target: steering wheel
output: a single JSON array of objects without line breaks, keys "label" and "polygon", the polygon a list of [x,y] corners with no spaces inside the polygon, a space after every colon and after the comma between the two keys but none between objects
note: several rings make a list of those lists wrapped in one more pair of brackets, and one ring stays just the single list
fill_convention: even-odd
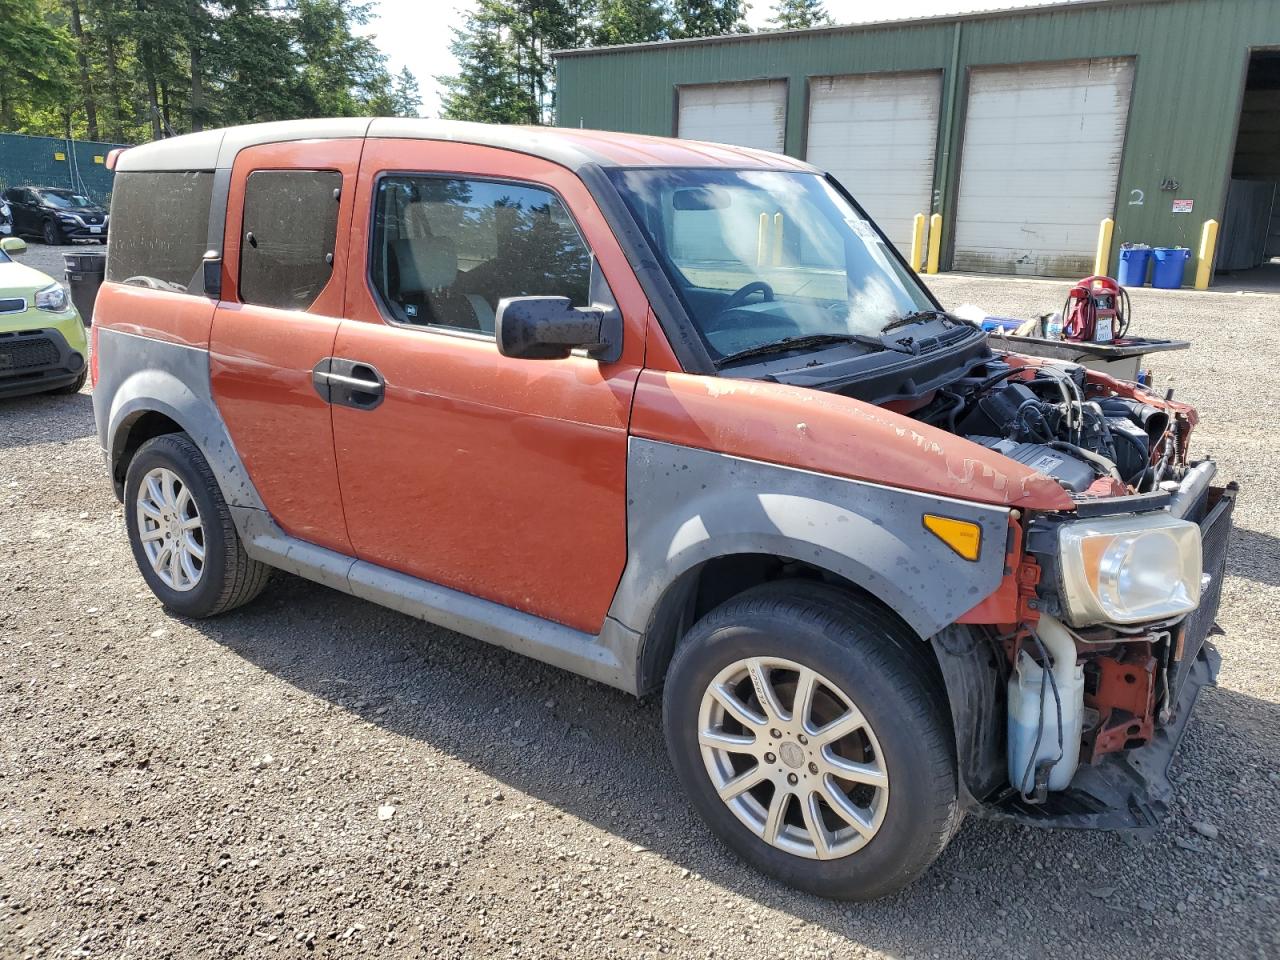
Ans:
[{"label": "steering wheel", "polygon": [[774,292],[772,287],[764,281],[754,281],[743,286],[730,295],[722,304],[719,312],[723,313],[744,305],[748,298],[756,293],[761,293],[765,302],[774,301]]}]

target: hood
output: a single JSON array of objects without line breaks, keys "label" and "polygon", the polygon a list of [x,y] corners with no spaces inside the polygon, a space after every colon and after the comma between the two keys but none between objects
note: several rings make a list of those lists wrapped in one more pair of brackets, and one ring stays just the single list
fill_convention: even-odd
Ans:
[{"label": "hood", "polygon": [[1052,478],[966,439],[877,406],[842,395],[764,381],[728,379],[646,370],[641,374],[634,401],[632,431],[639,436],[883,485],[994,505],[1041,510],[1074,510],[1072,498]]},{"label": "hood", "polygon": [[18,262],[0,262],[0,297],[22,296],[28,299],[36,292],[55,283],[54,279],[42,272]]}]

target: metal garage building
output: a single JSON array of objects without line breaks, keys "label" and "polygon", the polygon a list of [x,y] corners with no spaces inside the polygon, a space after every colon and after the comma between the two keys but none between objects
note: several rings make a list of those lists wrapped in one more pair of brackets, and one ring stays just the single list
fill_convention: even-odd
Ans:
[{"label": "metal garage building", "polygon": [[788,153],[833,171],[905,251],[915,213],[942,214],[942,269],[1076,277],[1091,273],[1101,219],[1115,217],[1112,271],[1122,242],[1196,248],[1205,219],[1220,220],[1219,269],[1243,269],[1280,256],[1280,0],[1103,0],[938,18],[568,51],[558,54],[558,124],[738,143]]}]

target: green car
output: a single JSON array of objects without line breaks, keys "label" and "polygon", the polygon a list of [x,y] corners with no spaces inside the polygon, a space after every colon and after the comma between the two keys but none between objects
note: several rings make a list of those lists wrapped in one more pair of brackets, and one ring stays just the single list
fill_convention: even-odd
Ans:
[{"label": "green car", "polygon": [[16,262],[13,257],[26,251],[26,243],[15,237],[5,237],[0,242],[0,398],[40,392],[75,393],[84,385],[87,375],[87,339],[84,324],[64,288],[48,275]]}]

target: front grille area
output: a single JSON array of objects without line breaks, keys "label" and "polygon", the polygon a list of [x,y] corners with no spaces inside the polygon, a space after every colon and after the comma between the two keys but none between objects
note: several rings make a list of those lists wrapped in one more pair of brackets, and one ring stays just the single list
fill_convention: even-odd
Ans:
[{"label": "front grille area", "polygon": [[80,214],[83,221],[87,224],[97,225],[103,223],[103,215],[95,214],[89,214]]},{"label": "front grille area", "polygon": [[26,300],[22,298],[4,298],[0,300],[0,314],[21,312],[25,311],[27,307]]},{"label": "front grille area", "polygon": [[12,373],[52,366],[59,363],[60,355],[58,348],[51,339],[45,336],[17,339],[9,338],[0,338],[0,376]]},{"label": "front grille area", "polygon": [[1210,488],[1207,492],[1207,513],[1200,522],[1202,541],[1203,572],[1211,578],[1202,595],[1200,605],[1184,621],[1181,627],[1180,647],[1182,655],[1175,666],[1171,695],[1176,699],[1194,661],[1214,625],[1220,603],[1232,525],[1232,516],[1239,487],[1232,482],[1225,488]]}]

